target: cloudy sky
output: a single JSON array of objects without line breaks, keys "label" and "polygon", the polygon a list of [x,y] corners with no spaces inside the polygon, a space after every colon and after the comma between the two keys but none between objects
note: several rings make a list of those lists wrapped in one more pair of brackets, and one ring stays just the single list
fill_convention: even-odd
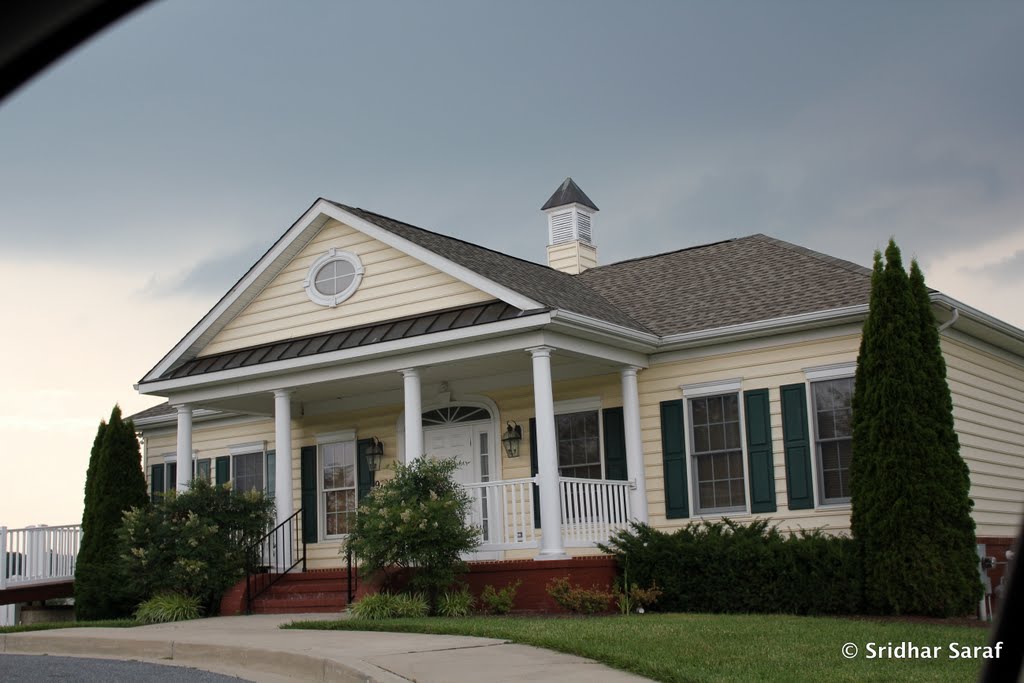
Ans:
[{"label": "cloudy sky", "polygon": [[543,261],[547,225],[538,208],[568,174],[601,206],[594,233],[602,263],[760,232],[864,264],[891,235],[923,264],[930,285],[1020,327],[1024,324],[1024,5],[1019,2],[612,2],[576,1],[297,2],[160,0],[75,51],[0,104],[0,290],[6,321],[0,356],[0,525],[78,523],[88,452],[96,425],[118,401],[129,414],[158,401],[136,395],[131,386],[196,322],[270,244],[320,195],[531,259]]}]

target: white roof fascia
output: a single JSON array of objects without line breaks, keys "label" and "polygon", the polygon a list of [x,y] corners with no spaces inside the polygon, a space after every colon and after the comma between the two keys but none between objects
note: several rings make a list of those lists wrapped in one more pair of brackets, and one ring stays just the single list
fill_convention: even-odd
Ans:
[{"label": "white roof fascia", "polygon": [[960,331],[970,337],[978,338],[977,334],[968,329],[972,324],[983,327],[987,333],[981,340],[1004,350],[1019,358],[1024,357],[1024,331],[1008,323],[961,302],[940,292],[934,292],[929,295],[932,302],[952,310],[958,311],[958,318],[952,319],[951,329]]},{"label": "white roof fascia", "polygon": [[867,303],[853,306],[801,314],[673,335],[663,337],[658,351],[662,352],[765,335],[809,329],[860,321],[866,317],[868,310]]},{"label": "white roof fascia", "polygon": [[[146,382],[158,378],[191,350],[204,346],[233,318],[235,313],[246,306],[312,238],[312,233],[304,242],[298,239],[312,225],[317,224],[322,212],[320,206],[324,203],[322,199],[314,203],[249,271],[232,288],[172,349],[141,381]],[[320,221],[313,233],[320,229],[325,221]],[[276,262],[281,267],[271,268]]]},{"label": "white roof fascia", "polygon": [[440,270],[522,310],[544,308],[542,304],[490,280],[427,249],[394,234],[338,207],[321,197],[291,227],[257,263],[143,379],[141,383],[147,383],[159,377],[190,351],[205,345],[280,272],[295,255],[304,248],[329,218],[333,218]]},{"label": "white roof fascia", "polygon": [[528,316],[452,330],[444,331],[422,336],[377,343],[365,346],[241,367],[188,377],[140,383],[134,386],[140,393],[162,395],[169,392],[216,383],[235,381],[329,365],[349,363],[378,357],[396,355],[460,343],[481,341],[492,337],[532,330],[542,327],[550,321],[549,314],[541,313]]},{"label": "white roof fascia", "polygon": [[657,348],[660,338],[654,334],[636,330],[588,316],[560,309],[551,310],[552,329],[559,329],[571,333],[585,332],[589,336],[607,342],[613,342],[640,352],[652,352]]},{"label": "white roof fascia", "polygon": [[321,200],[322,206],[321,210],[324,214],[424,262],[453,277],[473,286],[490,295],[522,310],[543,308],[544,305],[509,288],[495,282],[428,249],[395,234],[345,210],[325,200]]}]

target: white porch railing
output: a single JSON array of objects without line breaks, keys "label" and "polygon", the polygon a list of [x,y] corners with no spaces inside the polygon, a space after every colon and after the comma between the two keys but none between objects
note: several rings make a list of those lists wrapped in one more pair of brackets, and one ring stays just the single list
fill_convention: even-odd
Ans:
[{"label": "white porch railing", "polygon": [[0,590],[32,583],[45,583],[74,579],[75,564],[80,545],[82,532],[80,524],[60,526],[43,526],[14,529],[0,528]]},{"label": "white porch railing", "polygon": [[481,528],[482,541],[478,550],[485,551],[536,547],[541,531],[534,526],[534,478],[519,479],[473,483],[464,486],[473,500],[467,523]]},{"label": "white porch railing", "polygon": [[[539,546],[540,530],[535,524],[534,512],[535,478],[518,479],[468,484],[464,486],[472,498],[471,511],[466,522],[481,528],[482,541],[478,551],[487,551],[535,548]],[[608,540],[615,531],[626,527],[630,518],[629,496],[630,482],[559,477],[559,484],[562,536],[565,547],[588,547]]]},{"label": "white porch railing", "polygon": [[630,482],[624,481],[595,480],[561,477],[559,484],[562,515],[562,536],[566,547],[592,546],[600,542],[606,542],[613,532],[626,527],[630,518],[629,495]]}]

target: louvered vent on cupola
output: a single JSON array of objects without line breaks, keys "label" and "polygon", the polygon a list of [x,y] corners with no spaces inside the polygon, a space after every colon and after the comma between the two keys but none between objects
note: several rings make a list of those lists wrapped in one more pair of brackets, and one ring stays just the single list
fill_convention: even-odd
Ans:
[{"label": "louvered vent on cupola", "polygon": [[596,265],[596,249],[593,244],[592,227],[592,216],[599,210],[571,178],[567,178],[562,184],[541,208],[548,215],[549,229],[548,262],[551,267],[572,274],[577,274]]}]

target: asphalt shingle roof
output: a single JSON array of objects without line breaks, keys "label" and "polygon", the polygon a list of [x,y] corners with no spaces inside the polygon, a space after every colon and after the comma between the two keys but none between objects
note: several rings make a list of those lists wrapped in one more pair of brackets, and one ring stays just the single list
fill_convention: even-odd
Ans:
[{"label": "asphalt shingle roof", "polygon": [[573,276],[540,264],[524,260],[464,241],[436,233],[371,212],[331,201],[336,206],[416,244],[432,251],[497,283],[501,284],[550,308],[571,311],[640,331],[649,330],[607,300],[597,291]]},{"label": "asphalt shingle roof", "polygon": [[763,235],[757,235],[601,266],[583,272],[578,279],[660,337],[868,303],[871,271],[861,266]]}]

